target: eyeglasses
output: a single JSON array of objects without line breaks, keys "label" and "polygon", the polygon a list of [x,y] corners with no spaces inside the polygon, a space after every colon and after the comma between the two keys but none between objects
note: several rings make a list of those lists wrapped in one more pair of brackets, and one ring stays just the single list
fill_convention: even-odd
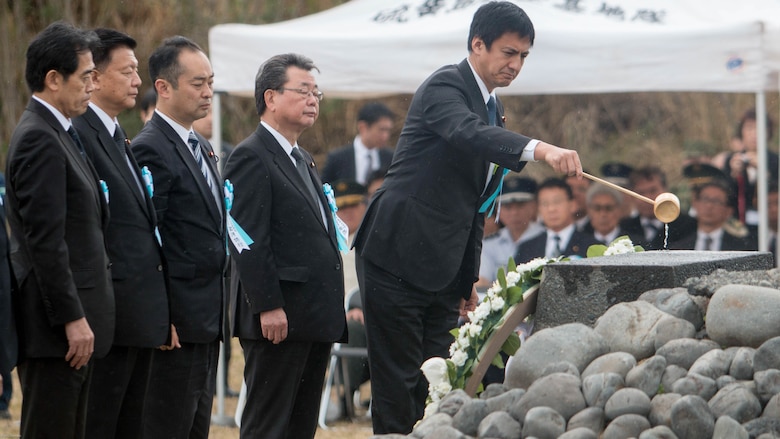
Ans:
[{"label": "eyeglasses", "polygon": [[278,89],[280,90],[287,91],[291,91],[297,93],[305,98],[311,97],[315,97],[318,101],[322,101],[324,94],[320,91],[316,89],[312,90],[309,90],[305,88],[290,88],[282,87]]}]

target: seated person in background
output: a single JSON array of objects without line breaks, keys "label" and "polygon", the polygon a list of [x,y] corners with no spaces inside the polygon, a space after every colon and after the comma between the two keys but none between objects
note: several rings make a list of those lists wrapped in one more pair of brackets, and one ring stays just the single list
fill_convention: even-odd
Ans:
[{"label": "seated person in background", "polygon": [[707,251],[736,250],[757,250],[757,243],[755,237],[748,232],[747,228],[741,228],[736,231],[728,227],[728,220],[732,217],[733,209],[731,205],[732,192],[730,184],[722,179],[713,179],[695,187],[692,204],[696,211],[697,228],[696,233],[686,236],[679,240],[670,242],[669,249],[681,249]]},{"label": "seated person in background", "polygon": [[[533,179],[522,177],[505,178],[502,194],[499,198],[500,206],[498,210],[499,220],[505,226],[492,236],[484,235],[482,248],[479,279],[475,286],[479,287],[490,287],[496,279],[498,267],[506,267],[509,258],[514,256],[519,243],[545,230],[536,220],[537,216],[537,204],[535,200],[537,184]],[[486,224],[496,223],[493,217],[486,219]]]},{"label": "seated person in background", "polygon": [[[349,336],[349,341],[345,346],[366,348],[365,326],[357,279],[355,264],[355,249],[350,249],[348,253],[342,253],[345,283],[344,287],[347,324]],[[365,214],[367,205],[367,194],[365,186],[351,180],[339,180],[332,183],[337,209],[337,215],[347,226],[349,230],[348,246],[350,244]],[[367,358],[352,357],[347,359],[347,373],[350,388],[346,390],[345,398],[351,398],[359,391],[360,385],[370,379]],[[340,415],[346,415],[346,400],[341,400]]]},{"label": "seated person in background", "polygon": [[577,231],[574,225],[574,213],[576,206],[570,186],[563,180],[559,178],[549,178],[539,185],[536,195],[539,217],[545,227],[545,231],[530,239],[519,244],[515,256],[515,260],[518,264],[527,262],[538,257],[554,258],[560,256],[574,256],[585,257],[589,246],[598,243],[593,236]]},{"label": "seated person in background", "polygon": [[603,244],[608,245],[619,236],[628,235],[632,242],[637,243],[643,241],[643,236],[624,232],[620,227],[621,214],[623,211],[622,206],[625,201],[623,193],[601,184],[594,184],[589,189],[587,193],[587,208],[589,221],[583,229],[583,233],[591,234],[594,238]]},{"label": "seated person in background", "polygon": [[[623,234],[631,236],[643,236],[642,242],[633,241],[635,245],[640,245],[646,250],[656,250],[664,248],[665,234],[664,224],[654,216],[653,204],[638,200],[633,200],[637,215],[621,220],[620,225]],[[665,173],[659,168],[652,165],[634,170],[630,176],[630,189],[637,193],[653,200],[660,194],[668,191]],[[668,242],[676,241],[688,235],[695,233],[696,221],[682,212],[679,217],[669,225],[669,233]]]},{"label": "seated person in background", "polygon": [[[753,225],[758,223],[757,213],[754,207],[753,198],[755,191],[758,174],[757,137],[757,115],[755,109],[751,108],[746,111],[740,120],[735,131],[735,135],[731,143],[731,151],[719,154],[713,159],[712,164],[725,172],[732,180],[735,186],[735,195],[733,205],[735,209],[735,217],[743,223]],[[766,164],[769,176],[777,177],[778,161],[778,154],[770,150],[767,154]],[[773,121],[767,116],[767,141],[773,137]]]},{"label": "seated person in background", "polygon": [[[587,216],[586,199],[586,193],[591,184],[591,180],[584,178],[578,178],[575,176],[567,176],[565,179],[566,183],[571,187],[574,200],[576,204],[576,209],[574,215],[575,222],[577,230],[582,230],[588,220]],[[588,172],[587,170],[583,170],[583,172]]]}]

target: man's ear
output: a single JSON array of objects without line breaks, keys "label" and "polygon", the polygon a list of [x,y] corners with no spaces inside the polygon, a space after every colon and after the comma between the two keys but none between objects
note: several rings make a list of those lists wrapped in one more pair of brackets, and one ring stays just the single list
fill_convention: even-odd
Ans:
[{"label": "man's ear", "polygon": [[54,91],[58,91],[61,87],[63,82],[64,82],[64,78],[62,74],[55,70],[49,70],[46,74],[44,78],[44,87],[50,90]]}]

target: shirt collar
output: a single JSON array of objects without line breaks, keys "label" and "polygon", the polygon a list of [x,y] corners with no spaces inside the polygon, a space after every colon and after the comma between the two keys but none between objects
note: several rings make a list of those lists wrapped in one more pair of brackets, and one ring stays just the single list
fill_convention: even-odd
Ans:
[{"label": "shirt collar", "polygon": [[61,125],[65,131],[68,131],[72,125],[71,120],[63,115],[60,111],[46,101],[39,97],[35,95],[31,97],[46,107],[55,117]]},{"label": "shirt collar", "polygon": [[575,230],[574,224],[570,224],[570,225],[561,230],[557,232],[553,232],[552,230],[548,230],[548,239],[552,239],[552,236],[557,235],[560,237],[560,241],[562,246],[566,245],[567,246]]},{"label": "shirt collar", "polygon": [[105,126],[109,133],[113,137],[116,129],[118,125],[118,120],[115,118],[112,119],[107,113],[98,106],[92,102],[89,102],[89,105],[99,118]]},{"label": "shirt collar", "polygon": [[280,133],[272,127],[266,122],[261,120],[261,124],[270,132],[290,158],[295,165],[295,159],[291,155],[294,147],[298,146],[297,141],[295,145],[291,145],[289,141]]},{"label": "shirt collar", "polygon": [[184,127],[175,121],[171,118],[163,113],[157,108],[155,110],[156,114],[160,115],[175,131],[181,138],[185,145],[188,145],[189,139],[189,135],[192,131],[191,127],[189,128]]},{"label": "shirt collar", "polygon": [[488,100],[491,96],[495,99],[495,92],[489,93],[487,87],[484,83],[481,78],[477,73],[470,62],[471,61],[467,58],[467,62],[478,85],[485,104],[487,105]]}]

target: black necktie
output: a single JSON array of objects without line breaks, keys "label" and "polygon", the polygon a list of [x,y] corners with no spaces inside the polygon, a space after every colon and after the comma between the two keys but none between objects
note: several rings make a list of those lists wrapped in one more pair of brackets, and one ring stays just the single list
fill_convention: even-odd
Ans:
[{"label": "black necktie", "polygon": [[492,96],[491,95],[487,103],[487,109],[488,113],[489,125],[494,126],[496,126],[497,122],[496,117],[496,102],[494,97]]},{"label": "black necktie", "polygon": [[369,152],[367,155],[366,166],[364,175],[363,184],[366,185],[368,184],[370,179],[373,172],[373,162],[371,153]]},{"label": "black necktie", "polygon": [[704,250],[707,251],[712,251],[713,249],[713,245],[712,247],[713,242],[713,238],[709,235],[706,235],[704,241]]},{"label": "black necktie", "polygon": [[73,140],[77,147],[82,157],[82,158],[86,158],[85,153],[84,147],[77,132],[71,124],[71,126],[67,131],[70,136]]},{"label": "black necktie", "polygon": [[114,133],[113,138],[123,158],[126,156],[126,139],[121,130],[118,124],[116,124]]},{"label": "black necktie", "polygon": [[316,205],[319,205],[319,201],[318,194],[307,168],[307,165],[298,147],[294,147],[291,154],[295,160],[296,164],[296,169],[304,184]]}]

